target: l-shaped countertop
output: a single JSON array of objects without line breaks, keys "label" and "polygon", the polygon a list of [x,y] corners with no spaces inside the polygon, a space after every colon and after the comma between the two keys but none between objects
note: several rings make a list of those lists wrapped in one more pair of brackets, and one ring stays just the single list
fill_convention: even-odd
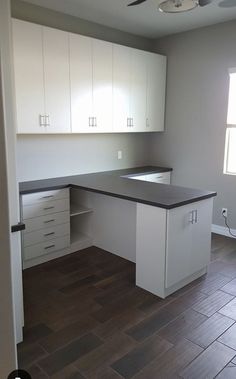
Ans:
[{"label": "l-shaped countertop", "polygon": [[202,200],[216,196],[216,192],[182,187],[137,180],[128,178],[130,176],[150,174],[173,171],[169,168],[151,166],[140,167],[102,172],[62,177],[23,182],[19,184],[20,195],[69,187],[81,189],[127,200],[167,209],[171,209]]}]

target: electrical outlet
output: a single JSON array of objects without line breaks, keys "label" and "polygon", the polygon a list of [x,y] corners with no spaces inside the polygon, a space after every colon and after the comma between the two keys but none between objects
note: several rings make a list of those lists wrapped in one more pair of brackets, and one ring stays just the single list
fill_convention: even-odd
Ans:
[{"label": "electrical outlet", "polygon": [[222,216],[227,217],[228,213],[228,209],[226,208],[222,208],[222,211],[221,212]]},{"label": "electrical outlet", "polygon": [[118,152],[117,158],[118,156],[118,160],[121,160],[123,157],[123,153],[120,149]]}]

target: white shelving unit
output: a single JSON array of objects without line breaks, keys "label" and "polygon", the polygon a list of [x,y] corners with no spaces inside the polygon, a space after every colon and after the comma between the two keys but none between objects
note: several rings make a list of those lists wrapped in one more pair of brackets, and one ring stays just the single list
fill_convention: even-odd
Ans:
[{"label": "white shelving unit", "polygon": [[72,253],[85,248],[92,246],[92,238],[91,221],[91,217],[93,210],[89,205],[87,196],[85,191],[76,190],[71,188],[70,195],[70,215],[71,237],[71,244],[70,249]]},{"label": "white shelving unit", "polygon": [[93,209],[87,208],[83,206],[77,204],[73,204],[73,202],[70,207],[70,217],[73,217],[93,212]]}]

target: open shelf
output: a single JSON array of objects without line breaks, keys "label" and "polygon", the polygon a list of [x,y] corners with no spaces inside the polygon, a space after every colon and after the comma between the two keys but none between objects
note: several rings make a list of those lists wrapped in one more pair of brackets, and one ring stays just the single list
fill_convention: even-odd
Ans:
[{"label": "open shelf", "polygon": [[71,236],[71,246],[70,248],[71,252],[75,252],[79,250],[84,249],[88,247],[92,246],[92,241],[91,237],[87,236],[86,234],[75,232],[73,233],[72,231]]},{"label": "open shelf", "polygon": [[93,210],[89,208],[87,208],[77,204],[73,204],[72,202],[70,209],[71,209],[70,212],[70,217],[74,217],[75,216],[84,214],[93,212]]}]

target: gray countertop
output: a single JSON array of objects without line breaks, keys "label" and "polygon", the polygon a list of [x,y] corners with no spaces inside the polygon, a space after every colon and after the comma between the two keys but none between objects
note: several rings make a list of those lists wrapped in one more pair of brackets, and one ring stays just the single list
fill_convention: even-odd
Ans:
[{"label": "gray countertop", "polygon": [[148,182],[127,178],[130,176],[173,171],[169,168],[152,166],[147,166],[143,167],[109,171],[71,176],[56,178],[44,179],[35,181],[23,182],[19,184],[20,195],[36,192],[62,188],[68,187],[84,189],[93,192],[99,193],[132,201],[146,204],[166,209],[172,209],[190,203],[216,196],[216,192],[188,188],[176,186]]}]

